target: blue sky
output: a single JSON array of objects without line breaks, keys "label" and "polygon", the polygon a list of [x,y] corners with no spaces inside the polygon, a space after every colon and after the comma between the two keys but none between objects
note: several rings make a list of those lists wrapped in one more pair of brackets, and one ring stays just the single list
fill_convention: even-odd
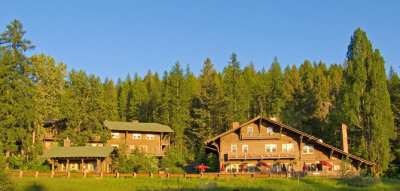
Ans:
[{"label": "blue sky", "polygon": [[26,37],[31,40],[37,48],[28,54],[45,53],[66,64],[69,69],[81,69],[104,78],[107,76],[115,80],[119,77],[125,79],[126,75],[137,73],[143,77],[149,69],[160,74],[170,69],[177,60],[184,66],[189,65],[192,71],[198,75],[205,59],[209,57],[218,71],[222,71],[234,51],[237,55],[242,67],[253,61],[257,69],[268,68],[276,55],[282,67],[295,64],[300,65],[306,59],[313,61],[321,60],[327,64],[343,63],[352,32],[358,27],[367,32],[367,35],[374,47],[379,49],[386,62],[387,71],[392,65],[399,74],[400,58],[400,1],[231,1],[98,1],[29,1],[9,1],[0,0],[0,31],[5,31],[5,25],[15,18],[22,22],[27,33]]}]

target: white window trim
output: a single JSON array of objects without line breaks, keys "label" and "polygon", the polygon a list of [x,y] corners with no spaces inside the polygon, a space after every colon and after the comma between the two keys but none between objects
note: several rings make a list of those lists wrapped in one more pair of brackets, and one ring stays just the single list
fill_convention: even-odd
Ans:
[{"label": "white window trim", "polygon": [[154,140],[155,139],[155,135],[153,134],[146,134],[146,140]]},{"label": "white window trim", "polygon": [[141,139],[141,134],[132,134],[132,138],[135,139]]},{"label": "white window trim", "polygon": [[[242,151],[243,153],[248,153],[249,151],[249,149],[248,145],[242,145]],[[246,148],[247,151],[245,152],[245,151],[244,147],[245,148],[246,146],[247,150]]]},{"label": "white window trim", "polygon": [[111,137],[115,139],[119,138],[119,133],[117,132],[111,132]]},{"label": "white window trim", "polygon": [[[293,152],[294,150],[294,145],[292,144],[282,144],[282,151],[285,152]],[[287,149],[290,148],[287,146],[291,145],[291,150]],[[284,145],[286,145],[286,150],[284,150]]]},{"label": "white window trim", "polygon": [[118,149],[119,145],[115,144],[112,144],[111,146],[113,147],[117,147]]},{"label": "white window trim", "polygon": [[[315,150],[313,145],[309,144],[307,144],[303,146],[302,153],[305,154],[314,154],[314,150]],[[307,151],[305,153],[304,151],[304,147],[307,147]],[[313,148],[311,153],[310,151],[310,146]]]},{"label": "white window trim", "polygon": [[146,145],[140,145],[139,148],[142,152],[147,152],[148,150],[148,146]]},{"label": "white window trim", "polygon": [[[277,152],[277,145],[275,144],[265,144],[265,152]],[[275,148],[275,151],[273,151],[272,146],[276,147]],[[270,149],[268,150],[267,151],[267,147],[268,145]]]},{"label": "white window trim", "polygon": [[135,146],[134,145],[130,145],[129,148],[132,150],[134,150]]},{"label": "white window trim", "polygon": [[[237,145],[231,145],[231,152],[236,153],[237,151]],[[233,151],[233,147],[235,147],[235,151]]]},{"label": "white window trim", "polygon": [[[253,133],[253,127],[247,127],[247,131],[248,135],[252,135]],[[251,131],[248,130],[252,129],[251,130]]]}]

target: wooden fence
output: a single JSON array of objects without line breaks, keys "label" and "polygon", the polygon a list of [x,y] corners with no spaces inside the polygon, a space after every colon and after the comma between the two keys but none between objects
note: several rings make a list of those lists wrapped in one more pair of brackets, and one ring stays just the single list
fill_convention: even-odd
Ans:
[{"label": "wooden fence", "polygon": [[228,173],[212,173],[190,174],[168,174],[170,173],[162,174],[155,174],[151,173],[147,174],[127,173],[88,173],[84,172],[84,173],[79,172],[75,173],[71,172],[41,172],[35,171],[37,172],[27,171],[13,171],[9,172],[13,177],[17,177],[21,178],[27,176],[34,176],[35,178],[42,177],[46,177],[50,176],[51,178],[58,177],[65,177],[70,178],[71,176],[80,177],[78,176],[86,178],[87,176],[103,178],[104,177],[113,177],[117,178],[124,177],[132,177],[134,178],[139,177],[162,178],[225,178],[236,177],[259,178],[278,178],[276,177],[285,178],[296,177],[300,176],[304,176],[305,174],[301,172],[288,173],[270,174],[243,173],[234,173],[236,174]]}]

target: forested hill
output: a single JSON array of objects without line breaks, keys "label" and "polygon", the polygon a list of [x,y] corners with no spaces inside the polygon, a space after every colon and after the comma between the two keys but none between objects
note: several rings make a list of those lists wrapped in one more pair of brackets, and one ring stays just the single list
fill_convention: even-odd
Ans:
[{"label": "forested hill", "polygon": [[258,115],[276,117],[283,123],[323,139],[325,142],[341,148],[341,124],[346,123],[349,127],[349,142],[350,152],[376,163],[375,171],[390,174],[399,171],[400,157],[400,144],[396,134],[399,128],[400,116],[400,81],[398,76],[392,69],[388,78],[385,72],[384,61],[378,50],[374,50],[364,31],[356,29],[351,37],[345,63],[341,65],[332,64],[328,67],[323,61],[313,62],[306,60],[299,66],[293,65],[282,69],[276,57],[268,68],[255,70],[253,63],[240,63],[235,53],[231,55],[229,62],[222,71],[216,71],[210,59],[205,59],[201,73],[197,76],[177,62],[167,71],[162,74],[149,72],[144,77],[127,75],[125,79],[101,81],[99,77],[74,70],[68,72],[65,64],[56,62],[51,56],[42,54],[26,57],[25,53],[34,47],[29,40],[24,39],[25,32],[19,20],[13,20],[4,30],[0,38],[0,147],[10,163],[22,163],[34,160],[42,152],[41,139],[44,135],[44,122],[50,119],[67,121],[67,129],[58,137],[59,141],[68,136],[75,145],[83,145],[94,135],[100,135],[104,141],[111,134],[101,126],[104,120],[155,122],[169,125],[175,132],[173,139],[173,148],[179,152],[182,159],[204,161],[206,157],[203,147],[204,141],[231,128],[232,122],[238,121],[242,123]]}]

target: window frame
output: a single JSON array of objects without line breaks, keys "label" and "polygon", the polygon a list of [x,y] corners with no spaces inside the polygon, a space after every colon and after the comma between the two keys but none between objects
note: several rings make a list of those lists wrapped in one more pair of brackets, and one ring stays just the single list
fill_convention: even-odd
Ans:
[{"label": "window frame", "polygon": [[[253,127],[247,127],[247,134],[249,135],[253,135],[253,129],[254,131]],[[250,130],[252,131],[249,131]]]},{"label": "window frame", "polygon": [[155,139],[155,135],[153,134],[146,134],[146,140],[154,140]]},{"label": "window frame", "polygon": [[303,146],[303,148],[302,153],[305,154],[314,154],[314,150],[315,150],[313,145],[311,144],[307,144]]},{"label": "window frame", "polygon": [[[242,152],[244,153],[248,153],[249,149],[249,148],[247,144],[246,145],[242,145]],[[246,150],[245,152],[245,148],[246,146]]]},{"label": "window frame", "polygon": [[135,145],[129,145],[129,149],[132,150],[136,149],[135,148]]},{"label": "window frame", "polygon": [[135,133],[133,134],[132,135],[132,139],[141,139],[141,134]]},{"label": "window frame", "polygon": [[[275,144],[265,144],[265,152],[277,152],[277,145]],[[275,147],[275,151],[271,148]],[[267,146],[269,148],[267,151]]]},{"label": "window frame", "polygon": [[[237,153],[237,145],[231,145],[231,152],[233,153]],[[235,147],[235,150],[233,152],[233,147]]]},{"label": "window frame", "polygon": [[[293,152],[294,150],[294,144],[290,143],[286,144],[282,144],[282,152]],[[289,147],[287,146],[291,145],[291,150],[289,150]],[[284,149],[284,145],[286,148],[287,149]]]},{"label": "window frame", "polygon": [[116,139],[121,138],[119,136],[119,132],[111,132],[111,137],[112,139]]},{"label": "window frame", "polygon": [[267,127],[267,133],[268,135],[272,135],[273,133],[273,127]]}]

